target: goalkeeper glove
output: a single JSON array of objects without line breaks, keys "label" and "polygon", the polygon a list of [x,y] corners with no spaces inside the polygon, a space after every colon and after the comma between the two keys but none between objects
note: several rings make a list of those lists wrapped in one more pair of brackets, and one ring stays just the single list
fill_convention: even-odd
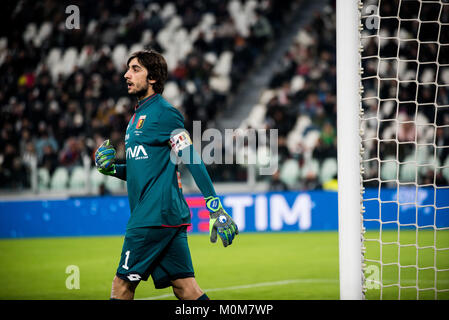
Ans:
[{"label": "goalkeeper glove", "polygon": [[116,153],[114,147],[110,144],[109,139],[104,141],[102,145],[99,147],[95,153],[95,163],[97,168],[100,173],[107,175],[112,175],[116,173],[115,164],[114,165]]},{"label": "goalkeeper glove", "polygon": [[206,206],[210,213],[209,229],[210,237],[210,241],[214,244],[217,240],[217,232],[223,242],[224,248],[231,244],[234,238],[239,232],[237,226],[233,220],[226,212],[223,208],[220,201],[218,197],[209,197],[205,199],[206,201]]}]

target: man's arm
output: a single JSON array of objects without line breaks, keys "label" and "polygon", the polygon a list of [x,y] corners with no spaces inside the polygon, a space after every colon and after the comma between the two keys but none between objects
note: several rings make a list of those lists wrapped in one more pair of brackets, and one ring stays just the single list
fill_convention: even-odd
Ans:
[{"label": "man's arm", "polygon": [[180,112],[174,108],[170,108],[160,115],[159,121],[160,125],[159,130],[160,142],[165,142],[168,140],[173,152],[177,155],[186,166],[191,173],[206,202],[206,206],[209,211],[210,215],[209,227],[210,239],[213,243],[217,241],[217,235],[219,235],[225,247],[231,244],[234,238],[238,233],[238,228],[234,221],[226,212],[222,206],[220,200],[216,194],[210,177],[203,162],[197,152],[194,150],[192,142],[187,132],[184,127],[184,119]]},{"label": "man's arm", "polygon": [[182,150],[178,151],[178,156],[181,160],[187,167],[195,181],[195,182],[203,195],[205,199],[217,196],[211,179],[203,162],[199,155],[194,148],[192,143],[189,146]]},{"label": "man's arm", "polygon": [[222,207],[220,199],[216,195],[211,179],[203,162],[198,154],[195,150],[192,143],[184,148],[178,151],[178,155],[182,161],[187,167],[204,197],[206,204],[206,206],[210,213],[209,231],[210,233],[210,241],[214,243],[217,241],[217,235],[219,235],[225,248],[232,243],[234,238],[239,232],[237,226],[233,220]]},{"label": "man's arm", "polygon": [[113,176],[125,181],[127,180],[126,177],[126,164],[115,164],[115,174],[114,172]]}]

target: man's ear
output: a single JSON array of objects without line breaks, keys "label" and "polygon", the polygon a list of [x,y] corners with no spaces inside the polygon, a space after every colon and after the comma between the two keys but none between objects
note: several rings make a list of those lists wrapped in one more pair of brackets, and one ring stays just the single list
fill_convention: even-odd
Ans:
[{"label": "man's ear", "polygon": [[148,79],[147,81],[152,85],[157,82],[156,80]]}]

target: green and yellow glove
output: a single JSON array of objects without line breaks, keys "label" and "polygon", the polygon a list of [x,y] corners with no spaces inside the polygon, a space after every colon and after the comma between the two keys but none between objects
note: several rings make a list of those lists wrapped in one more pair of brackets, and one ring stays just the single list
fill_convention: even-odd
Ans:
[{"label": "green and yellow glove", "polygon": [[224,247],[226,247],[231,244],[234,238],[239,232],[237,226],[233,220],[226,212],[223,208],[220,201],[218,197],[209,197],[205,198],[206,202],[206,206],[210,213],[209,229],[210,237],[210,241],[214,244],[217,240],[217,234],[219,235],[223,243]]},{"label": "green and yellow glove", "polygon": [[107,175],[112,175],[116,173],[115,164],[114,165],[116,155],[116,151],[110,143],[109,139],[104,141],[102,145],[98,148],[95,154],[95,163],[97,168],[100,173]]}]

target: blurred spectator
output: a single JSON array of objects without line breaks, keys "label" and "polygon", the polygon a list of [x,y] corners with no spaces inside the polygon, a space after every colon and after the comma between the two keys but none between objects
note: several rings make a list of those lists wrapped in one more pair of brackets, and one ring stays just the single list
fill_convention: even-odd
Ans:
[{"label": "blurred spectator", "polygon": [[106,196],[111,194],[111,193],[107,187],[106,187],[105,183],[101,183],[99,186],[98,192],[100,196]]},{"label": "blurred spectator", "polygon": [[267,46],[268,42],[273,39],[273,31],[270,23],[268,19],[263,14],[260,10],[256,10],[255,15],[256,22],[251,26],[252,37],[252,41],[255,47],[259,50],[263,50]]},{"label": "blurred spectator", "polygon": [[59,157],[59,161],[63,166],[70,167],[70,168],[76,165],[81,165],[81,155],[79,142],[76,138],[70,137],[66,142],[63,148],[60,153]]},{"label": "blurred spectator", "polygon": [[55,151],[51,145],[45,145],[43,151],[43,155],[39,165],[47,169],[50,175],[52,175],[59,164],[58,159],[58,157]]},{"label": "blurred spectator", "polygon": [[269,191],[275,192],[282,191],[288,191],[288,187],[284,182],[280,180],[280,173],[278,169],[272,176],[271,179],[270,184]]}]

